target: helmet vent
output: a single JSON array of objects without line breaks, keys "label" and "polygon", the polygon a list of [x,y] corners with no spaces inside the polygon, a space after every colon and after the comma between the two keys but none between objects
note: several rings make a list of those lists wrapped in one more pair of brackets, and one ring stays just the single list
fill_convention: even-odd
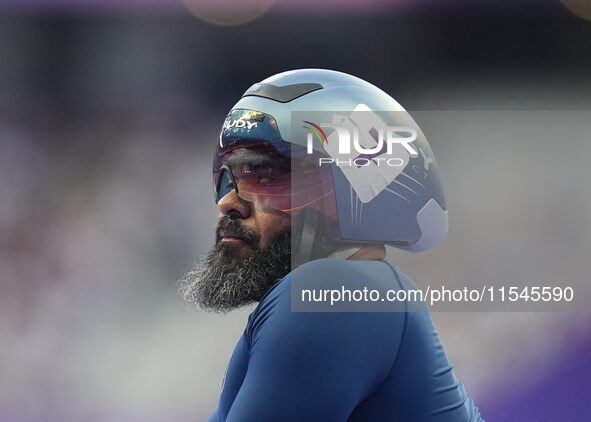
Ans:
[{"label": "helmet vent", "polygon": [[278,86],[266,83],[257,83],[250,87],[243,95],[243,97],[250,96],[256,96],[271,99],[283,103],[287,103],[308,93],[324,88],[320,83],[300,83],[282,86]]}]

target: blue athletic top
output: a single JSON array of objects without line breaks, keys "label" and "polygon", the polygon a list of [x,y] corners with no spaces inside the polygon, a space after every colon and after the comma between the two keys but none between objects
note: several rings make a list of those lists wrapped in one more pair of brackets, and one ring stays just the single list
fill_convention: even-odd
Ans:
[{"label": "blue athletic top", "polygon": [[476,407],[454,375],[425,304],[422,312],[291,312],[291,279],[294,274],[305,279],[336,278],[350,288],[360,288],[360,281],[371,290],[373,284],[382,286],[386,279],[393,289],[417,289],[413,282],[398,269],[383,261],[320,259],[300,266],[270,289],[249,317],[246,329],[235,348],[226,371],[218,407],[208,422],[340,421],[406,421],[477,422],[482,420]]}]

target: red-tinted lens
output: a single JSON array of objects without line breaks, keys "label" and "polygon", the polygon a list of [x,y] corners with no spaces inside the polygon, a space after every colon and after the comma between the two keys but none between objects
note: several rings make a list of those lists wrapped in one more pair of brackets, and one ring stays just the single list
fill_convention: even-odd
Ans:
[{"label": "red-tinted lens", "polygon": [[[332,185],[332,175],[329,167],[318,168],[306,161],[299,161],[293,160],[274,151],[267,151],[244,148],[235,150],[224,157],[223,164],[216,178],[216,202],[234,189],[235,181],[238,196],[244,200],[292,214],[296,214],[306,207],[312,207],[330,216],[336,216],[336,208],[334,204],[334,191]],[[232,176],[228,175],[231,169]]]}]

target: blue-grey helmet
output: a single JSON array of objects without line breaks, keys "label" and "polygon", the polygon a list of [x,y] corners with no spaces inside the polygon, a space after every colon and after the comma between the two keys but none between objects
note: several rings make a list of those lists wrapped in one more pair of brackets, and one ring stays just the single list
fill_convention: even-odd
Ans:
[{"label": "blue-grey helmet", "polygon": [[[216,202],[233,188],[248,201],[258,193],[271,206],[286,212],[311,208],[322,211],[317,200],[321,199],[326,214],[336,221],[330,236],[337,242],[380,243],[415,252],[427,250],[439,242],[448,231],[447,208],[438,167],[429,144],[420,128],[400,104],[382,90],[359,78],[337,71],[318,69],[303,69],[279,73],[251,86],[229,112],[222,129],[214,159],[214,185]],[[271,151],[274,159],[286,161],[295,156],[315,157],[321,168],[315,173],[322,181],[305,180],[306,170],[287,181],[277,172],[274,185],[264,183],[267,179],[255,178],[241,186],[224,158],[242,148]],[[292,190],[307,191],[306,199],[295,199],[292,192],[289,205],[281,201],[281,189],[276,188],[291,182]]]}]

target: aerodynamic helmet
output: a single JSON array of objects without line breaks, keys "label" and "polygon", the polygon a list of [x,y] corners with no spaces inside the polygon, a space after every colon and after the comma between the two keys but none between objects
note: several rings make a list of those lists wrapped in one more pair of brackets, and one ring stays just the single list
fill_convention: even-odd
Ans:
[{"label": "aerodynamic helmet", "polygon": [[213,163],[215,203],[232,191],[246,201],[257,201],[265,206],[295,215],[308,212],[320,215],[331,224],[330,238],[337,242],[380,243],[415,252],[431,248],[444,237],[448,229],[447,209],[438,167],[431,149],[421,129],[405,109],[384,91],[359,78],[337,71],[317,69],[304,69],[279,73],[251,86],[229,112],[225,120],[219,137]]}]

